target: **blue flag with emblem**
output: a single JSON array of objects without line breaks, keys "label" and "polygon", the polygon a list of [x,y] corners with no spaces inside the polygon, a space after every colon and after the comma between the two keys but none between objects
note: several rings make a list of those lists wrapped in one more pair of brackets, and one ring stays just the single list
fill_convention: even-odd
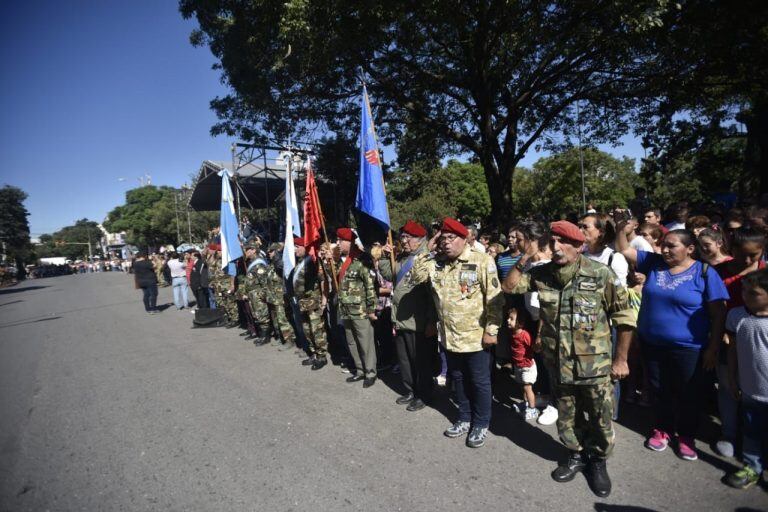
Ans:
[{"label": "blue flag with emblem", "polygon": [[234,261],[243,256],[239,235],[239,225],[235,213],[235,209],[234,200],[230,184],[229,173],[226,169],[218,173],[222,178],[221,193],[220,228],[222,267],[228,275],[236,275],[236,269]]},{"label": "blue flag with emblem", "polygon": [[389,229],[390,222],[384,186],[382,166],[376,139],[366,87],[363,86],[360,151],[360,171],[355,206],[357,210],[369,216],[382,225],[385,229]]}]

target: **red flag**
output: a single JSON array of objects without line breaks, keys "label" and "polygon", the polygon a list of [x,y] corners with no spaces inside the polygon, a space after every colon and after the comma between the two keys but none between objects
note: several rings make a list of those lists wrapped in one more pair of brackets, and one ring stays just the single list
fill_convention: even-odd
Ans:
[{"label": "red flag", "polygon": [[306,179],[305,196],[303,208],[304,224],[304,233],[305,247],[312,260],[316,262],[318,252],[321,242],[320,229],[322,225],[321,218],[322,214],[314,175],[311,167],[311,163],[308,160],[306,168]]}]

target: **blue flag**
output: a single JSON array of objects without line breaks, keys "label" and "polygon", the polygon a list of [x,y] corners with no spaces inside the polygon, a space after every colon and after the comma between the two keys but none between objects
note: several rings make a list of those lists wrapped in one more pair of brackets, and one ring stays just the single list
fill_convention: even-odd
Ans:
[{"label": "blue flag", "polygon": [[218,173],[222,178],[221,194],[220,228],[222,263],[222,267],[228,275],[236,275],[236,268],[233,262],[243,256],[242,248],[240,243],[239,234],[239,225],[235,213],[235,209],[234,200],[230,184],[229,175],[228,171],[223,170]]},{"label": "blue flag", "polygon": [[390,226],[390,222],[386,200],[381,162],[375,136],[374,128],[369,105],[367,91],[364,85],[363,90],[361,128],[360,173],[355,206],[358,211],[366,214],[380,223],[388,230]]}]

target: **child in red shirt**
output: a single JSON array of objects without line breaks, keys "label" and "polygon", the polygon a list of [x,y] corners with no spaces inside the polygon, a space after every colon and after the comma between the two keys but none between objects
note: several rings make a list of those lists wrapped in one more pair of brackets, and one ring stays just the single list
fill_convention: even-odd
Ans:
[{"label": "child in red shirt", "polygon": [[522,314],[516,308],[511,308],[508,315],[507,322],[510,331],[512,360],[514,367],[514,375],[515,381],[522,385],[525,403],[525,408],[519,408],[520,414],[527,420],[534,420],[539,416],[533,386],[537,378],[537,368],[534,359],[534,351],[531,336],[523,327],[525,322]]}]

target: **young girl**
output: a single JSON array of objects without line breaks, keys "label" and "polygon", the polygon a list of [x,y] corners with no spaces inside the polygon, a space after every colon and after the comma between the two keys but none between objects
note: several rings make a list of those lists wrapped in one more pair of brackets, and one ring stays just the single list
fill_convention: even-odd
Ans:
[{"label": "young girl", "polygon": [[507,319],[507,324],[510,332],[512,360],[514,367],[514,375],[515,381],[522,385],[525,403],[525,408],[518,409],[525,420],[534,420],[540,415],[536,405],[536,401],[533,389],[537,376],[537,368],[534,359],[534,353],[531,336],[523,327],[525,323],[522,312],[518,312],[517,308],[510,308]]}]

